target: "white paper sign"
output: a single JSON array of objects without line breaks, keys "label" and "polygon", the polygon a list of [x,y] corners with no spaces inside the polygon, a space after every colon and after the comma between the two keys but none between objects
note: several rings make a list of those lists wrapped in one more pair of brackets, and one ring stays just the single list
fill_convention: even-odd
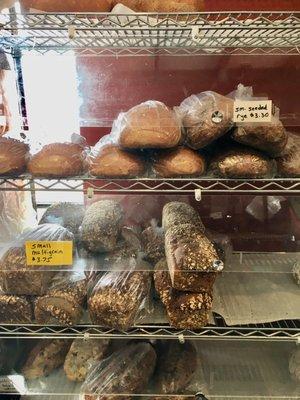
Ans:
[{"label": "white paper sign", "polygon": [[0,392],[5,393],[24,393],[26,389],[25,380],[23,376],[15,374],[16,375],[12,375],[0,376]]},{"label": "white paper sign", "polygon": [[240,100],[236,100],[234,103],[234,117],[233,121],[237,123],[262,122],[271,122],[272,114],[272,100],[250,100],[246,101]]}]

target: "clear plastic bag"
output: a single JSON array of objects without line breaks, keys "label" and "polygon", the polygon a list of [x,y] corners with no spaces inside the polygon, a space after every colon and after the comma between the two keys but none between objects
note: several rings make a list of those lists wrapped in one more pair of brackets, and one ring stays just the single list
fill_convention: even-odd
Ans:
[{"label": "clear plastic bag", "polygon": [[69,326],[75,325],[80,322],[83,312],[87,294],[87,281],[84,275],[80,273],[74,274],[66,273],[56,274],[53,280],[51,286],[47,291],[45,295],[36,299],[34,309],[35,318],[37,323],[42,324],[68,325]]},{"label": "clear plastic bag", "polygon": [[169,148],[176,147],[182,140],[181,125],[176,114],[163,103],[156,101],[147,101],[134,107],[125,113],[121,113],[115,121],[111,133],[112,139],[116,141],[121,147],[129,149],[160,148]]},{"label": "clear plastic bag", "polygon": [[74,241],[74,235],[66,229],[58,225],[45,224],[27,231],[16,239],[15,242],[6,247],[2,253],[0,264],[0,287],[5,294],[28,295],[44,295],[51,283],[52,279],[57,272],[51,269],[47,266],[28,266],[25,251],[25,245],[26,241]]},{"label": "clear plastic bag", "polygon": [[157,220],[152,220],[150,226],[143,231],[141,237],[146,260],[154,264],[156,264],[159,260],[165,256],[164,232],[163,228],[157,226]]},{"label": "clear plastic bag", "polygon": [[63,2],[60,0],[21,0],[20,3],[23,8],[27,11],[36,12],[37,10],[41,12],[84,12],[109,12],[111,8],[111,0],[80,0],[80,2],[72,0],[64,0]]},{"label": "clear plastic bag", "polygon": [[82,393],[89,394],[106,396],[111,394],[113,395],[122,394],[126,395],[143,393],[145,390],[149,381],[153,374],[156,363],[156,353],[150,343],[142,342],[138,342],[129,344],[120,350],[115,352],[108,358],[96,365],[90,371],[81,389]]},{"label": "clear plastic bag", "polygon": [[149,297],[151,286],[151,276],[149,272],[143,271],[136,271],[132,268],[127,270],[114,272],[108,272],[100,276],[93,277],[92,284],[93,286],[89,292],[88,297],[88,309],[92,323],[101,326],[121,330],[127,330],[143,318],[146,314],[150,312],[149,303]]},{"label": "clear plastic bag", "polygon": [[90,175],[97,177],[135,177],[144,175],[146,165],[141,156],[135,153],[123,150],[115,143],[110,135],[106,135],[94,146],[89,157],[88,156],[89,171]]},{"label": "clear plastic bag", "polygon": [[0,323],[5,324],[29,324],[33,322],[33,302],[31,298],[25,296],[7,295],[0,292]]},{"label": "clear plastic bag", "polygon": [[26,170],[27,163],[30,157],[29,150],[29,146],[21,141],[7,137],[0,137],[0,175],[16,176],[22,173]]},{"label": "clear plastic bag", "polygon": [[281,153],[276,160],[277,163],[278,175],[284,177],[300,177],[300,136],[292,133],[288,133],[288,138],[287,145]]},{"label": "clear plastic bag", "polygon": [[186,224],[190,223],[197,227],[201,232],[205,232],[205,228],[199,215],[197,211],[190,205],[188,203],[176,201],[173,201],[166,204],[163,209],[162,216],[162,225],[166,233],[169,228],[175,227],[179,225]]},{"label": "clear plastic bag", "polygon": [[196,150],[206,147],[208,145],[218,138],[225,134],[233,125],[233,100],[212,91],[207,91],[196,95],[192,95],[183,101],[180,106],[175,108],[176,112],[181,119],[186,131],[186,141],[189,147]]}]

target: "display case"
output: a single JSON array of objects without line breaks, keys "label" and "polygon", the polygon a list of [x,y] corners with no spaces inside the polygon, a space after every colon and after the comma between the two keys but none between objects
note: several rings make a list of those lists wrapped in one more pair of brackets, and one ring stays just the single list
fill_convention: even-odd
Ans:
[{"label": "display case", "polygon": [[94,400],[102,398],[231,399],[299,399],[300,395],[300,197],[300,115],[298,103],[300,16],[298,12],[241,12],[137,13],[121,8],[108,13],[77,13],[25,11],[18,6],[1,13],[0,46],[15,79],[1,78],[3,136],[0,143],[0,395],[19,395],[23,399],[62,399]]}]

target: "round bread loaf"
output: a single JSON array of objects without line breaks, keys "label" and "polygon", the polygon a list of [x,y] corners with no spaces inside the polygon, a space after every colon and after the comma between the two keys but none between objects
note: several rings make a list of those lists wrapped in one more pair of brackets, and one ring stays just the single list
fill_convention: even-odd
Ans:
[{"label": "round bread loaf", "polygon": [[150,226],[143,231],[141,236],[143,248],[147,260],[152,263],[156,263],[165,256],[165,250],[163,229],[156,226]]},{"label": "round bread loaf", "polygon": [[228,150],[222,151],[213,158],[210,167],[212,173],[216,176],[227,178],[238,178],[251,179],[272,177],[274,165],[271,160],[263,154],[249,148],[233,148]]},{"label": "round bread loaf", "polygon": [[92,176],[99,177],[133,177],[142,175],[145,169],[145,167],[141,159],[136,155],[125,151],[121,149],[115,145],[106,145],[96,154],[88,158],[89,168],[89,172]]},{"label": "round bread loaf", "polygon": [[28,10],[30,9],[34,9],[47,12],[107,12],[111,10],[111,5],[112,1],[110,0],[62,0],[21,0],[20,2],[24,9]]},{"label": "round bread loaf", "polygon": [[284,177],[300,177],[300,135],[296,135],[291,133],[289,133],[287,145],[280,155],[276,160],[278,169],[278,175]]},{"label": "round bread loaf", "polygon": [[28,164],[28,170],[33,176],[55,178],[59,178],[80,175],[84,172],[85,166],[85,158],[84,149],[81,145],[73,143],[54,143],[45,146],[36,154],[32,157]]},{"label": "round bread loaf", "polygon": [[23,142],[10,138],[2,137],[0,140],[0,175],[16,175],[21,173],[26,170],[26,165],[28,161],[29,157],[29,146]]},{"label": "round bread loaf", "polygon": [[199,176],[204,174],[206,166],[205,160],[203,156],[196,152],[190,149],[182,147],[178,148],[156,156],[153,166],[154,171],[158,176],[167,178],[169,177],[192,176]]},{"label": "round bread loaf", "polygon": [[87,210],[83,219],[81,231],[81,237],[82,243],[87,250],[97,253],[105,252],[114,250],[117,245],[117,241],[120,234],[124,215],[122,208],[117,202],[110,200],[101,200],[91,205]]},{"label": "round bread loaf", "polygon": [[181,127],[178,119],[174,112],[161,102],[155,101],[147,101],[134,107],[127,112],[120,115],[115,123],[112,133],[117,135],[119,139],[119,143],[122,147],[132,149],[155,148],[170,148],[175,147],[181,142]]}]

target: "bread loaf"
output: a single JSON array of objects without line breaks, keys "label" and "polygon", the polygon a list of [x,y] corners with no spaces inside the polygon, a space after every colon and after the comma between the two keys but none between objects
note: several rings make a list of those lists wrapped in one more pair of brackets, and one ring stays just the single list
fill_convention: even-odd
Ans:
[{"label": "bread loaf", "polygon": [[27,297],[23,296],[19,296],[9,295],[0,294],[0,323],[7,324],[17,324],[15,323],[24,324],[30,324],[33,320],[33,316],[32,305],[30,301]]},{"label": "bread loaf", "polygon": [[48,12],[107,12],[111,10],[111,0],[66,0],[62,1],[60,0],[21,0],[20,2],[26,11],[32,9]]},{"label": "bread loaf", "polygon": [[201,293],[181,292],[173,288],[172,285],[169,272],[167,270],[167,265],[164,259],[155,265],[154,281],[156,290],[158,293],[163,304],[165,305],[170,325],[179,329],[198,329],[204,326],[208,323],[209,315],[209,311],[212,306],[212,295],[209,293]]},{"label": "bread loaf", "polygon": [[150,262],[156,264],[161,258],[165,257],[165,252],[164,237],[163,233],[162,228],[158,228],[158,227],[154,225],[145,229],[142,233],[142,238],[143,250],[145,254],[145,258]]},{"label": "bread loaf", "polygon": [[239,126],[235,129],[232,136],[234,140],[240,143],[268,153],[270,156],[274,156],[280,153],[285,147],[287,142],[288,136],[283,125],[279,119],[273,117],[272,122],[263,124],[262,125],[257,123],[250,124],[250,123]]},{"label": "bread loaf", "polygon": [[110,272],[106,273],[98,280],[88,300],[88,306],[90,317],[93,323],[102,326],[122,330],[127,330],[134,324],[144,306],[150,290],[151,282],[149,273],[145,272],[138,272],[125,271],[121,272]]},{"label": "bread loaf", "polygon": [[88,373],[89,369],[97,362],[103,359],[107,352],[109,344],[109,340],[95,339],[84,340],[82,339],[77,339],[73,341],[64,363],[64,370],[69,380],[76,382],[84,382]]},{"label": "bread loaf", "polygon": [[186,141],[189,147],[196,150],[205,147],[226,133],[231,128],[233,124],[232,120],[233,116],[233,100],[224,96],[218,94],[214,92],[207,91],[197,95],[193,95],[183,101],[177,110],[182,119],[182,123],[186,130]]},{"label": "bread loaf", "polygon": [[191,342],[185,342],[183,345],[176,341],[166,341],[161,344],[161,350],[159,353],[158,364],[155,373],[155,385],[158,393],[165,394],[178,394],[183,392],[191,381],[197,368],[197,353],[195,348]]},{"label": "bread loaf", "polygon": [[122,349],[113,353],[108,359],[104,360],[97,365],[90,371],[82,388],[84,393],[93,393],[94,395],[109,394],[139,394],[144,392],[151,377],[154,371],[156,360],[156,353],[150,343],[140,342],[128,344]]},{"label": "bread loaf", "polygon": [[0,175],[18,175],[26,170],[26,165],[28,161],[29,157],[29,146],[23,142],[10,138],[0,137]]},{"label": "bread loaf", "polygon": [[82,316],[84,303],[86,299],[87,291],[87,284],[86,280],[80,280],[74,282],[70,281],[57,284],[48,290],[45,296],[37,298],[35,305],[34,312],[37,323],[42,324],[67,325],[71,326],[79,323]]},{"label": "bread loaf", "polygon": [[139,12],[198,12],[204,10],[204,0],[164,0],[163,2],[159,0],[123,0],[121,1],[117,0],[113,0],[113,5],[120,3],[130,8],[134,11]]},{"label": "bread loaf", "polygon": [[59,367],[63,365],[65,358],[70,346],[71,342],[70,340],[47,340],[43,339],[38,342],[30,352],[28,357],[21,371],[25,379],[29,380],[36,379],[40,377],[48,376],[52,371]]},{"label": "bread loaf", "polygon": [[234,148],[222,151],[219,153],[212,159],[210,167],[212,173],[216,176],[226,178],[235,178],[254,179],[272,177],[274,165],[268,157],[257,151],[249,148],[244,148]]},{"label": "bread loaf", "polygon": [[121,149],[115,145],[107,145],[102,148],[98,151],[93,154],[89,159],[89,171],[90,175],[97,177],[131,177],[140,176],[144,173],[145,167],[143,162],[140,157],[135,154],[127,152]]},{"label": "bread loaf", "polygon": [[278,175],[284,177],[300,177],[300,136],[290,133],[288,135],[288,141],[286,146],[279,156],[276,161],[277,161]]},{"label": "bread loaf", "polygon": [[76,236],[78,235],[79,228],[81,225],[84,215],[84,205],[68,202],[62,202],[60,203],[56,203],[47,208],[40,221],[39,224],[57,224],[62,226],[67,229],[71,232]]},{"label": "bread loaf", "polygon": [[81,233],[81,237],[82,243],[87,250],[97,253],[111,251],[116,248],[118,238],[120,234],[123,221],[123,211],[121,207],[117,202],[110,200],[101,200],[92,204],[87,210],[83,219]]},{"label": "bread loaf", "polygon": [[54,143],[45,146],[37,153],[32,157],[28,164],[28,170],[33,176],[49,178],[61,178],[80,175],[85,171],[85,156],[84,149],[81,145],[72,143]]},{"label": "bread loaf", "polygon": [[181,127],[178,119],[174,112],[161,102],[153,101],[148,101],[134,107],[127,112],[120,115],[116,121],[113,128],[112,133],[118,137],[120,146],[129,149],[158,148],[170,148],[175,147],[181,142]]},{"label": "bread loaf", "polygon": [[153,170],[157,176],[166,178],[170,177],[193,176],[199,176],[204,174],[206,166],[205,160],[203,156],[196,152],[190,149],[182,147],[177,148],[177,149],[162,153],[156,156],[153,166]]},{"label": "bread loaf", "polygon": [[35,295],[40,296],[45,294],[53,278],[56,273],[53,269],[49,270],[48,266],[28,266],[25,251],[25,245],[26,241],[73,241],[74,237],[68,230],[58,225],[43,224],[33,229],[20,236],[15,244],[5,252],[0,261],[0,286],[5,294],[26,295]]},{"label": "bread loaf", "polygon": [[200,232],[204,232],[205,228],[203,224],[199,215],[195,209],[187,203],[174,201],[175,202],[170,202],[165,205],[163,209],[162,218],[162,224],[166,233],[169,228],[188,223],[193,225],[197,227]]}]

